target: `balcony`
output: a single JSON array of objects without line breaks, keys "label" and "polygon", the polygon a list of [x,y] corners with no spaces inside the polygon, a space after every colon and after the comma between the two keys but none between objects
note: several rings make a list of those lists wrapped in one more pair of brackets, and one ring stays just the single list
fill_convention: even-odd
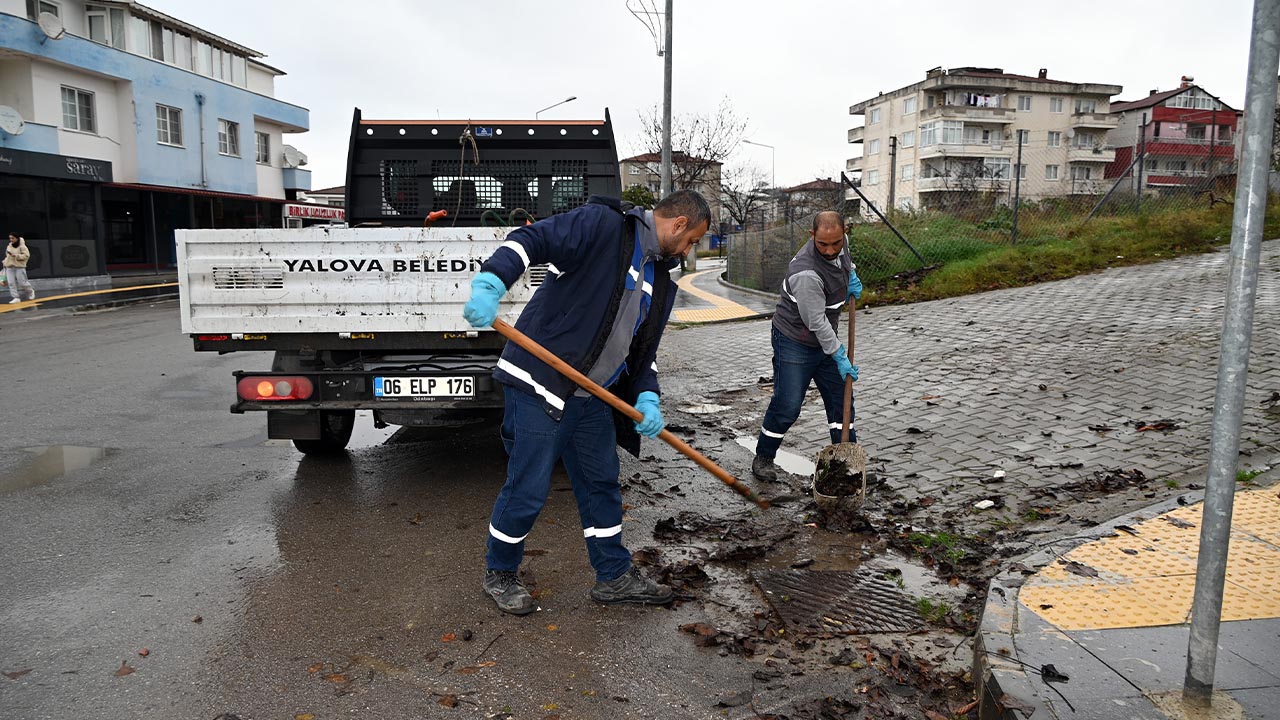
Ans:
[{"label": "balcony", "polygon": [[1012,145],[1008,142],[1001,143],[937,144],[921,148],[917,154],[920,159],[943,157],[1011,157],[1016,145]]},{"label": "balcony", "polygon": [[1072,128],[1088,128],[1109,130],[1118,127],[1119,123],[1119,118],[1108,113],[1077,113],[1070,116],[1069,125]]},{"label": "balcony", "polygon": [[846,171],[861,171],[863,167],[864,157],[857,157],[853,158],[849,158],[846,163]]},{"label": "balcony", "polygon": [[848,132],[848,143],[860,143],[864,141],[865,127],[857,127],[855,128],[851,128]]},{"label": "balcony", "polygon": [[927,178],[917,177],[915,181],[917,192],[929,192],[952,191],[956,192],[967,191],[994,192],[1008,191],[1011,181],[1007,179],[979,178],[973,178],[957,179],[944,176]]},{"label": "balcony", "polygon": [[1080,147],[1072,146],[1068,147],[1067,156],[1067,162],[1102,162],[1109,163],[1115,160],[1115,149],[1105,145],[1094,147]]},{"label": "balcony", "polygon": [[1011,124],[1015,122],[1016,111],[1006,108],[978,107],[951,105],[946,105],[938,107],[929,108],[920,112],[921,122],[936,119],[960,120],[974,123],[986,123]]}]

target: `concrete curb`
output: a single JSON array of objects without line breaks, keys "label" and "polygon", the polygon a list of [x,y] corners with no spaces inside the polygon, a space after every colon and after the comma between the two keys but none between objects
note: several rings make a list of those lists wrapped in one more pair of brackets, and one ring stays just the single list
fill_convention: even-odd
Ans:
[{"label": "concrete curb", "polygon": [[777,292],[767,292],[734,284],[724,279],[722,272],[716,279],[719,284],[734,290],[767,298],[777,298]]},{"label": "concrete curb", "polygon": [[[1018,600],[1018,593],[1027,576],[1019,570],[1007,569],[991,579],[982,617],[975,638],[972,676],[977,690],[979,720],[1022,720],[1033,716],[1039,720],[1058,717],[1044,705],[1044,698],[1052,696],[1052,690],[1040,691],[1040,685],[1017,656],[1017,639],[1023,610]],[[1009,561],[1010,566],[1020,564],[1036,571],[1072,549],[1118,532],[1115,526],[1132,524],[1180,507],[1178,498],[1160,502],[1109,520],[1050,547]],[[1280,465],[1273,465],[1271,469],[1258,476],[1253,482],[1261,486],[1280,485]],[[1204,501],[1204,489],[1184,492],[1178,496],[1187,504]],[[1183,477],[1205,477],[1207,467],[1194,472],[1184,473]]]}]

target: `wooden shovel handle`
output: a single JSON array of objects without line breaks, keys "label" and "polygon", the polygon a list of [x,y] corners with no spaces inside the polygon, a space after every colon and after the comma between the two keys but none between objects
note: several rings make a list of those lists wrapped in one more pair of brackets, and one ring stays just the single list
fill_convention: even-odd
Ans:
[{"label": "wooden shovel handle", "polygon": [[[593,381],[530,338],[502,320],[495,320],[492,328],[568,378],[630,419],[637,422],[643,420],[644,414]],[[664,428],[658,437],[705,469],[747,499],[765,510],[770,505],[746,485]]]},{"label": "wooden shovel handle", "polygon": [[[841,443],[848,443],[850,435],[853,377],[847,376],[845,380],[843,403],[843,419],[841,433]],[[848,314],[848,357],[850,364],[853,364],[855,343],[855,320],[856,298],[850,295]]]}]

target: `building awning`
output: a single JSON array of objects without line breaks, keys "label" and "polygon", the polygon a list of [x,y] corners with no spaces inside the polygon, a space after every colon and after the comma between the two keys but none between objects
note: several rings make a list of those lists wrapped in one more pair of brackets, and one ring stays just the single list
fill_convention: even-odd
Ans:
[{"label": "building awning", "polygon": [[112,163],[108,161],[46,153],[0,148],[0,173],[26,175],[63,180],[95,182],[109,182],[112,178]]},{"label": "building awning", "polygon": [[181,188],[132,183],[106,183],[103,187],[108,187],[156,192],[163,192],[208,197],[215,197],[242,200],[268,202],[280,204],[288,203],[288,199],[257,196],[206,190],[195,188]]}]

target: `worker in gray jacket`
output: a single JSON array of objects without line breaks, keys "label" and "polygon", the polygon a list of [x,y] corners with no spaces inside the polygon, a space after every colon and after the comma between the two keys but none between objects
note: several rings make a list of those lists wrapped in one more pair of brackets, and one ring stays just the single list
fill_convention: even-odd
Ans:
[{"label": "worker in gray jacket", "polygon": [[773,350],[774,392],[763,420],[751,471],[758,480],[777,480],[776,454],[786,433],[798,417],[810,382],[816,383],[824,404],[833,444],[839,443],[843,416],[843,388],[846,376],[858,380],[858,367],[851,364],[846,349],[837,336],[841,308],[850,297],[861,297],[862,286],[849,255],[842,217],[839,213],[828,211],[815,215],[810,239],[790,262],[772,323],[771,336]]}]

